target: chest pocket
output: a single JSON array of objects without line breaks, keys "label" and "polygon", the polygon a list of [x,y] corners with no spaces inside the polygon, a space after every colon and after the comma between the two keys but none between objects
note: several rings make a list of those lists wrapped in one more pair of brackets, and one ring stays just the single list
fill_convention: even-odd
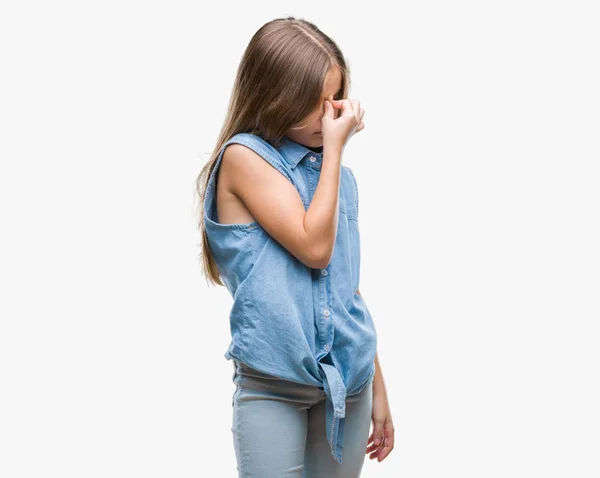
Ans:
[{"label": "chest pocket", "polygon": [[[341,180],[339,191],[339,212],[344,215],[350,220],[358,220],[358,193],[356,181],[352,172],[348,167],[342,165]],[[311,203],[309,196],[309,180],[308,176],[309,172],[301,164],[293,170],[296,181],[295,185],[301,198],[305,208],[307,211]],[[314,189],[319,178],[315,176],[310,179],[312,182],[311,187]]]}]

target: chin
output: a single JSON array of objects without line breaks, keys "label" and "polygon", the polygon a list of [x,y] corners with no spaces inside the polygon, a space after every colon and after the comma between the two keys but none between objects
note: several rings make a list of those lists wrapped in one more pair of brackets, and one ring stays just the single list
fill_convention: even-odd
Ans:
[{"label": "chin", "polygon": [[315,147],[319,147],[323,145],[323,137],[320,135],[312,135],[308,144]]},{"label": "chin", "polygon": [[319,147],[323,147],[323,138],[321,135],[312,134],[302,137],[297,136],[294,138],[291,137],[289,138],[305,146],[312,148]]}]

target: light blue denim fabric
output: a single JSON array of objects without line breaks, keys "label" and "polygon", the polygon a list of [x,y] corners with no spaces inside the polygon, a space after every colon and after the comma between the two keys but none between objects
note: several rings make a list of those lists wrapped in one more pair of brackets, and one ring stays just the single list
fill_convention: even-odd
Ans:
[{"label": "light blue denim fabric", "polygon": [[263,373],[290,381],[322,388],[326,394],[326,433],[333,457],[341,464],[344,442],[345,406],[347,397],[357,394],[374,380],[377,337],[374,322],[363,298],[356,292],[359,287],[360,269],[359,203],[357,183],[351,168],[341,165],[338,227],[332,259],[326,268],[319,270],[306,266],[269,235],[257,221],[244,224],[224,224],[218,222],[215,193],[217,173],[225,148],[231,143],[239,143],[253,150],[268,162],[296,187],[307,210],[311,202],[321,174],[322,155],[286,137],[276,146],[253,134],[239,132],[223,146],[208,180],[204,203],[204,223],[209,245],[220,271],[222,279],[233,298],[230,320],[231,342],[224,356],[229,360],[235,359]]},{"label": "light blue denim fabric", "polygon": [[324,426],[326,395],[323,390],[313,386],[286,381],[257,371],[240,362],[233,360],[234,368],[233,382],[237,385],[232,398],[233,413],[231,427],[239,477],[274,478],[360,478],[364,463],[371,419],[373,397],[372,386],[365,387],[360,393],[347,398],[346,435],[343,464],[338,463],[331,455]]}]

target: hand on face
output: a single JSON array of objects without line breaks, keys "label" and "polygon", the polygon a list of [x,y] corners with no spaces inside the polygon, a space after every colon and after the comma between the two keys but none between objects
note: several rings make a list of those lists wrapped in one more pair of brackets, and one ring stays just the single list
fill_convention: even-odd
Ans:
[{"label": "hand on face", "polygon": [[359,100],[353,99],[343,99],[341,100],[325,100],[324,105],[324,113],[321,122],[321,133],[323,137],[323,144],[343,149],[348,140],[356,133],[365,128],[362,119],[364,115],[364,110],[360,105]]}]

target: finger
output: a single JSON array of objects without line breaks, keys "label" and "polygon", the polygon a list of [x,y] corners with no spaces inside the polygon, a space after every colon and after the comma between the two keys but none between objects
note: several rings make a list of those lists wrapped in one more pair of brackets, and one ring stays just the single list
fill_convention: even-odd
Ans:
[{"label": "finger", "polygon": [[383,446],[378,446],[376,450],[372,453],[369,455],[369,459],[372,460],[378,457],[381,452],[381,451],[383,448]]},{"label": "finger", "polygon": [[351,101],[347,99],[343,99],[341,100],[334,100],[334,102],[338,104],[335,106],[339,108],[337,109],[341,109],[341,113],[342,115],[347,114],[354,114],[354,108]]},{"label": "finger", "polygon": [[384,437],[380,448],[377,455],[379,461],[381,461],[387,457],[394,447],[394,430],[389,428],[384,429]]},{"label": "finger", "polygon": [[344,100],[345,99],[335,100],[337,99],[334,99],[330,100],[332,104],[335,108],[339,109],[342,107]]},{"label": "finger", "polygon": [[382,444],[383,439],[384,435],[383,424],[382,422],[378,422],[374,425],[373,434],[373,443],[378,446]]},{"label": "finger", "polygon": [[386,438],[386,444],[380,452],[378,456],[378,462],[380,462],[387,457],[392,450],[394,446],[390,446],[387,442],[387,436]]},{"label": "finger", "polygon": [[395,440],[393,432],[388,432],[390,431],[386,430],[386,435],[384,441],[385,442],[384,444],[385,446],[393,448]]},{"label": "finger", "polygon": [[333,106],[330,101],[326,100],[325,99],[324,106],[324,116],[325,116],[332,119],[334,116],[334,110]]},{"label": "finger", "polygon": [[374,443],[374,431],[369,437],[367,443],[367,453],[368,453],[373,450],[379,446]]},{"label": "finger", "polygon": [[381,445],[379,446],[372,444],[366,448],[366,454],[372,453],[372,452],[376,450],[376,449],[381,447]]},{"label": "finger", "polygon": [[356,99],[352,99],[354,100],[350,100],[353,107],[353,110],[357,119],[361,119],[359,117],[361,107],[360,106],[360,101]]}]

